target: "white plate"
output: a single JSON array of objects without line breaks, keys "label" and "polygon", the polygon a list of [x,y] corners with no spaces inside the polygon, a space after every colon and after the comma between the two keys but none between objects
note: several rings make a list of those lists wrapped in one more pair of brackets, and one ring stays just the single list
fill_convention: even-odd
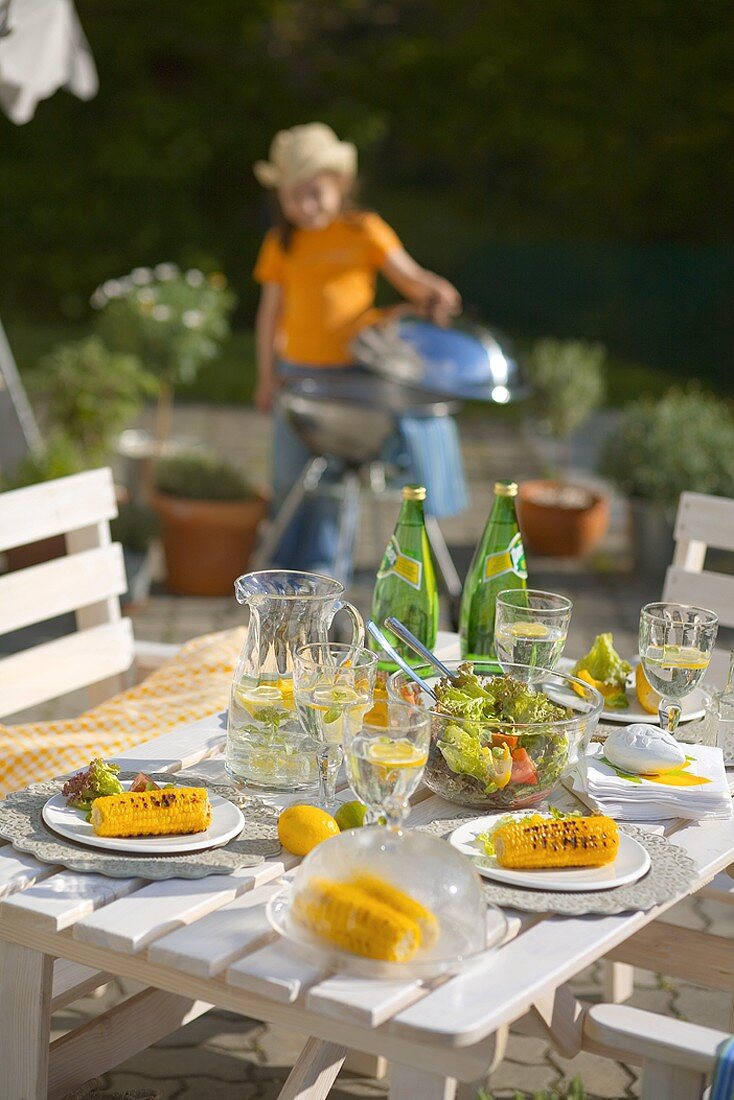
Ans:
[{"label": "white plate", "polygon": [[620,832],[620,844],[617,857],[612,864],[596,867],[519,870],[500,867],[495,858],[487,855],[476,841],[476,837],[496,825],[501,818],[510,816],[520,819],[534,811],[521,811],[514,814],[494,814],[470,820],[455,830],[449,838],[452,845],[470,858],[481,876],[508,884],[549,891],[572,892],[610,889],[637,881],[647,872],[650,866],[650,856],[644,847],[627,834]]},{"label": "white plate", "polygon": [[312,933],[293,917],[290,911],[294,888],[289,884],[268,900],[266,908],[268,920],[277,933],[297,946],[310,958],[320,965],[366,978],[382,978],[396,981],[412,978],[429,978],[441,975],[458,973],[480,955],[497,947],[506,936],[507,922],[500,909],[492,905],[487,905],[486,920],[486,947],[481,951],[467,950],[467,943],[460,930],[446,922],[441,922],[439,939],[432,948],[422,949],[408,962],[398,963],[372,959],[354,954],[328,942]]},{"label": "white plate", "polygon": [[[244,818],[240,809],[231,802],[209,791],[209,798],[212,809],[212,820],[207,830],[198,833],[126,838],[100,837],[93,832],[92,825],[85,820],[84,812],[67,805],[65,796],[59,793],[47,801],[42,810],[43,820],[55,833],[83,845],[117,851],[141,854],[172,854],[199,851],[222,845],[239,834],[244,826]],[[121,783],[126,790],[131,786],[131,780]]]},{"label": "white plate", "polygon": [[[636,695],[633,671],[627,679],[626,692],[629,706],[626,710],[604,708],[601,713],[600,720],[625,724],[640,723],[658,725],[659,720],[657,714],[651,714],[641,708]],[[705,712],[703,704],[704,694],[701,688],[697,688],[681,701],[681,723],[697,720],[703,717]],[[569,673],[577,661],[564,657],[559,660],[556,670]]]}]

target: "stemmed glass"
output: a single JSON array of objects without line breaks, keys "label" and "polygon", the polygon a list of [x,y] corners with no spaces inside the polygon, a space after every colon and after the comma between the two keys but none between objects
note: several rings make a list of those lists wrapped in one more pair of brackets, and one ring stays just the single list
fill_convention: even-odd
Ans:
[{"label": "stemmed glass", "polygon": [[422,707],[390,701],[346,726],[344,743],[348,778],[355,793],[368,806],[367,823],[374,824],[384,815],[389,829],[398,832],[409,810],[409,799],[418,786],[428,759],[431,724],[431,714]]},{"label": "stemmed glass", "polygon": [[680,701],[699,685],[708,667],[717,634],[718,616],[710,610],[676,603],[659,602],[645,605],[641,610],[639,632],[639,652],[644,671],[650,684],[662,696],[658,709],[661,728],[670,732],[677,728],[681,715]]},{"label": "stemmed glass", "polygon": [[331,809],[336,801],[335,790],[336,777],[343,758],[342,744],[346,728],[351,723],[356,725],[372,705],[377,667],[378,655],[362,647],[339,643],[328,642],[307,644],[295,652],[293,680],[296,707],[303,730],[318,742],[317,754],[320,804],[324,809]]},{"label": "stemmed glass", "polygon": [[564,596],[539,590],[512,589],[500,592],[497,597],[495,623],[495,648],[500,667],[507,672],[512,665],[512,674],[530,683],[540,678],[544,672],[553,670],[561,656],[566,642],[573,606],[572,602]]}]

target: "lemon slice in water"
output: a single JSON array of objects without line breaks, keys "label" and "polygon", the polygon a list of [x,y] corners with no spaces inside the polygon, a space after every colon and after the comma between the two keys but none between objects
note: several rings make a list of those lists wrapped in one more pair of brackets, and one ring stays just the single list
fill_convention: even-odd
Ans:
[{"label": "lemon slice in water", "polygon": [[422,767],[427,762],[427,753],[407,740],[386,740],[374,740],[370,745],[368,751],[368,758],[370,762],[394,768],[411,768]]},{"label": "lemon slice in water", "polygon": [[544,624],[537,622],[515,622],[510,625],[508,633],[515,638],[541,639],[546,638],[549,634],[549,628]]}]

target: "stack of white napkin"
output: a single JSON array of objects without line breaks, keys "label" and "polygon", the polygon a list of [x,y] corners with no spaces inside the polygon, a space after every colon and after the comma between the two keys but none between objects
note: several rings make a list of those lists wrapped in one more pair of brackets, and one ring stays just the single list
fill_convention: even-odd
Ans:
[{"label": "stack of white napkin", "polygon": [[[662,782],[624,772],[608,763],[603,754],[603,745],[591,744],[587,755],[581,758],[573,776],[573,790],[598,811],[621,821],[647,822],[678,818],[697,821],[729,818],[732,814],[732,801],[721,749],[697,745],[684,745],[687,763],[681,768],[677,786],[675,773],[668,773],[668,781]],[[691,783],[697,776],[700,781]]]}]

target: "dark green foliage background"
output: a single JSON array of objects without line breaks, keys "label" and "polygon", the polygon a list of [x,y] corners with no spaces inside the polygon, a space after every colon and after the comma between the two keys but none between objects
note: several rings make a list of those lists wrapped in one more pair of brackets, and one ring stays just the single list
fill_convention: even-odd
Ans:
[{"label": "dark green foliage background", "polygon": [[268,217],[264,198],[250,171],[277,128],[319,117],[359,144],[365,176],[365,200],[391,219],[416,257],[452,276],[488,319],[526,335],[549,333],[605,340],[614,352],[726,383],[734,340],[731,303],[734,289],[734,205],[731,201],[734,127],[734,7],[726,0],[521,0],[154,0],[76,0],[101,75],[100,94],[85,104],[62,92],[40,106],[33,122],[20,128],[1,118],[0,289],[6,317],[85,320],[89,292],[103,278],[164,259],[226,270],[240,298],[239,324],[251,320],[256,291],[248,275]]}]

